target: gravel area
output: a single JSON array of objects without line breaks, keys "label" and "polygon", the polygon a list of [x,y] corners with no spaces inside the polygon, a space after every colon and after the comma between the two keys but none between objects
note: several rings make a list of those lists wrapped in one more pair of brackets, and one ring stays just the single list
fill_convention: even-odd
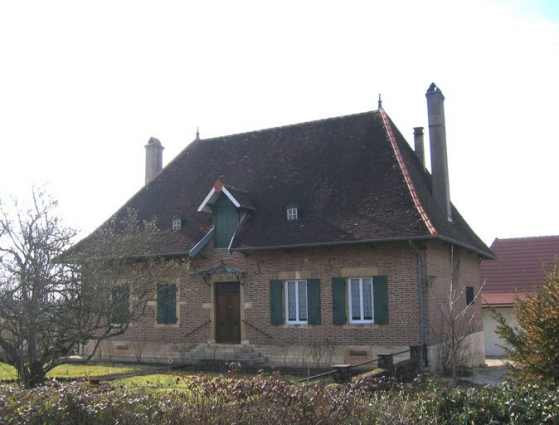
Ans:
[{"label": "gravel area", "polygon": [[478,367],[473,369],[473,376],[461,378],[464,381],[466,381],[481,385],[485,385],[498,386],[505,380],[507,372],[507,367],[505,364],[506,360],[494,358],[487,358],[484,367]]}]

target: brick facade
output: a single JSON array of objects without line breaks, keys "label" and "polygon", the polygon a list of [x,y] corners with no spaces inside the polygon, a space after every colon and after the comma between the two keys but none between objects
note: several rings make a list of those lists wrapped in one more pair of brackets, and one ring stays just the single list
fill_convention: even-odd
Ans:
[{"label": "brick facade", "polygon": [[[240,287],[241,305],[241,345],[253,347],[267,357],[269,362],[276,365],[303,365],[311,362],[328,364],[333,363],[357,362],[376,357],[379,352],[398,351],[420,343],[420,311],[418,299],[418,268],[416,251],[405,241],[400,243],[340,245],[335,246],[286,250],[264,250],[245,254],[206,247],[199,256],[183,264],[188,270],[182,277],[167,277],[161,282],[177,284],[177,324],[156,324],[156,300],[149,301],[141,322],[132,324],[124,336],[105,344],[104,355],[110,354],[115,359],[134,359],[143,346],[142,360],[164,360],[170,357],[182,362],[191,362],[204,346],[218,351],[220,344],[215,344],[215,316],[213,288],[221,282],[235,281],[235,276],[217,275],[205,280],[193,273],[223,263],[245,271]],[[362,273],[386,276],[388,281],[389,324],[333,324],[332,289],[332,278],[354,276]],[[291,278],[295,276],[307,279],[320,279],[321,324],[297,326],[289,325],[271,325],[270,320],[270,280]],[[438,343],[436,326],[441,323],[441,311],[437,304],[444,306],[448,297],[451,246],[437,241],[427,242],[422,251],[424,256],[424,292],[427,345],[434,346]],[[476,293],[479,285],[479,263],[477,254],[454,247],[456,292],[461,292],[465,286],[474,286]],[[480,301],[476,302],[471,308],[478,317],[481,313]],[[481,321],[475,321],[472,333],[481,331]],[[462,309],[465,305],[465,295],[457,303]]]}]

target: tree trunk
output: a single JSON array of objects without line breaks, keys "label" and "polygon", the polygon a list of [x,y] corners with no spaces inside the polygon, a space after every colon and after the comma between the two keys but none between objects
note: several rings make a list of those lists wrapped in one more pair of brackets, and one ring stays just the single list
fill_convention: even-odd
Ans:
[{"label": "tree trunk", "polygon": [[29,367],[24,367],[19,370],[20,378],[24,386],[28,388],[32,388],[45,382],[46,374],[43,368],[43,364],[38,361],[30,363]]}]

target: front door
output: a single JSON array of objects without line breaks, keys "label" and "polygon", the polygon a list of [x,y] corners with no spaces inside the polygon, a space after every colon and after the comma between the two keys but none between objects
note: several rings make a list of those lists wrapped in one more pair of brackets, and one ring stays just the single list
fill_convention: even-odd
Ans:
[{"label": "front door", "polygon": [[240,312],[240,292],[239,283],[215,283],[216,315],[216,341],[219,343],[240,343],[241,339]]}]

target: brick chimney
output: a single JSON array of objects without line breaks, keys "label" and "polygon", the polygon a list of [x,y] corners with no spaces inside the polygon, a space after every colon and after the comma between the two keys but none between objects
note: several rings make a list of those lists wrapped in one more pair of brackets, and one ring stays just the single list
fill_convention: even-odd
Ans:
[{"label": "brick chimney", "polygon": [[422,165],[425,167],[425,162],[424,139],[424,128],[422,127],[414,127],[414,144],[415,152],[418,157],[420,160]]},{"label": "brick chimney", "polygon": [[155,138],[151,137],[149,140],[147,145],[145,145],[146,151],[145,183],[147,185],[159,172],[162,168],[162,152],[164,148],[159,140]]},{"label": "brick chimney", "polygon": [[446,139],[444,104],[444,97],[441,91],[433,82],[426,93],[428,112],[429,134],[430,141],[431,163],[431,168],[433,188],[433,195],[440,207],[445,213],[449,221],[452,221],[450,197]]}]

